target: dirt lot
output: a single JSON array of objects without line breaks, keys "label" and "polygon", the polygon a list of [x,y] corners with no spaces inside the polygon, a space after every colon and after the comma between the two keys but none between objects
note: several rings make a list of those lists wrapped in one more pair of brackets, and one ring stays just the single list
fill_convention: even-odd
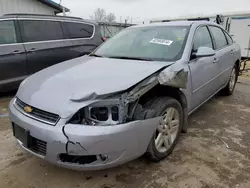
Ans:
[{"label": "dirt lot", "polygon": [[[243,75],[241,76],[245,77],[249,77],[250,79],[250,70],[249,72],[250,68],[250,62],[249,60],[246,64],[245,69],[245,71],[243,71]],[[244,69],[242,68],[244,67],[242,63],[241,69]]]},{"label": "dirt lot", "polygon": [[[229,97],[224,97],[218,96],[214,98],[192,115],[189,119],[189,130],[188,134],[183,135],[177,147],[169,158],[159,163],[154,164],[150,163],[142,157],[127,164],[116,168],[103,171],[89,172],[77,172],[56,167],[21,151],[12,135],[7,117],[4,117],[7,110],[7,105],[9,98],[5,96],[0,99],[0,132],[0,187],[3,188],[105,188],[142,188],[146,187],[161,188],[169,187],[192,188],[250,188],[250,182],[250,121],[250,78],[242,77],[240,79],[233,96]],[[229,147],[228,149],[222,141],[224,141]]]}]

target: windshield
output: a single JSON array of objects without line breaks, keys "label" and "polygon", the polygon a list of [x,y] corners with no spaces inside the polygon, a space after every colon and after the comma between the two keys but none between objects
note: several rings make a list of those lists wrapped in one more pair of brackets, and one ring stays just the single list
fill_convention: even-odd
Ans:
[{"label": "windshield", "polygon": [[144,27],[130,28],[124,30],[113,37],[106,42],[100,47],[95,51],[93,55],[103,57],[115,58],[134,59],[162,61],[174,61],[181,58],[186,41],[187,35],[188,35],[189,27],[183,26],[152,26],[148,27]]}]

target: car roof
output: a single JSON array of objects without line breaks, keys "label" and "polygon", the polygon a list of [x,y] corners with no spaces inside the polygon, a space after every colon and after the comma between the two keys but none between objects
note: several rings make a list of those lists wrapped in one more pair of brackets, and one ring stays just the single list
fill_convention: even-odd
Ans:
[{"label": "car roof", "polygon": [[89,20],[85,20],[81,18],[77,17],[61,16],[46,15],[40,14],[25,14],[19,13],[21,14],[6,14],[2,16],[0,16],[0,19],[13,18],[28,18],[33,19],[31,18],[36,19],[50,19],[64,21],[70,21],[85,22],[98,25],[97,24],[95,21]]},{"label": "car roof", "polygon": [[146,27],[163,26],[189,26],[193,25],[197,26],[202,25],[214,25],[219,26],[219,25],[213,22],[207,21],[171,21],[169,22],[157,22],[153,23],[145,24],[140,25],[132,26],[132,28],[142,27]]}]

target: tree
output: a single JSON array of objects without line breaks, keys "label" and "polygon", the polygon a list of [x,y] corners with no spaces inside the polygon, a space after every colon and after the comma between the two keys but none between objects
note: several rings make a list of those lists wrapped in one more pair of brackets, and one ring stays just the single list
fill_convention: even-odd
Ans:
[{"label": "tree", "polygon": [[106,21],[111,23],[116,21],[116,17],[114,13],[109,13],[106,17]]},{"label": "tree", "polygon": [[95,9],[97,10],[93,12],[95,13],[91,16],[89,17],[93,20],[101,22],[114,22],[116,21],[116,17],[114,13],[111,13],[107,14],[105,10],[101,8],[97,8],[99,9]]},{"label": "tree", "polygon": [[89,17],[93,20],[100,21],[106,21],[106,11],[104,9],[98,8],[94,13],[92,16]]}]

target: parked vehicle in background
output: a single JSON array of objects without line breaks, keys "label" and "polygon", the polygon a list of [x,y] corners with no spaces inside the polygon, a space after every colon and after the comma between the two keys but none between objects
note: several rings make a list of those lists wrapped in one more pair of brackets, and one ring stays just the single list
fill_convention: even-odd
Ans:
[{"label": "parked vehicle in background", "polygon": [[22,82],[16,96],[9,104],[9,112],[10,120],[13,126],[13,132],[21,147],[32,154],[63,167],[81,170],[88,170],[108,168],[122,164],[145,154],[153,161],[160,161],[169,155],[173,150],[180,136],[181,131],[187,132],[187,117],[203,104],[220,91],[226,95],[232,95],[238,78],[240,55],[240,47],[234,43],[228,33],[218,25],[211,22],[201,22],[187,21],[181,22],[158,23],[132,27],[125,29],[110,39],[88,56],[77,58],[45,69],[31,76]]},{"label": "parked vehicle in background", "polygon": [[0,18],[0,92],[18,87],[19,83],[28,76],[38,71],[66,60],[72,59],[90,53],[103,42],[101,34],[100,27],[96,23],[80,19],[82,18],[67,17],[24,14],[14,14],[10,15],[6,15]]}]

